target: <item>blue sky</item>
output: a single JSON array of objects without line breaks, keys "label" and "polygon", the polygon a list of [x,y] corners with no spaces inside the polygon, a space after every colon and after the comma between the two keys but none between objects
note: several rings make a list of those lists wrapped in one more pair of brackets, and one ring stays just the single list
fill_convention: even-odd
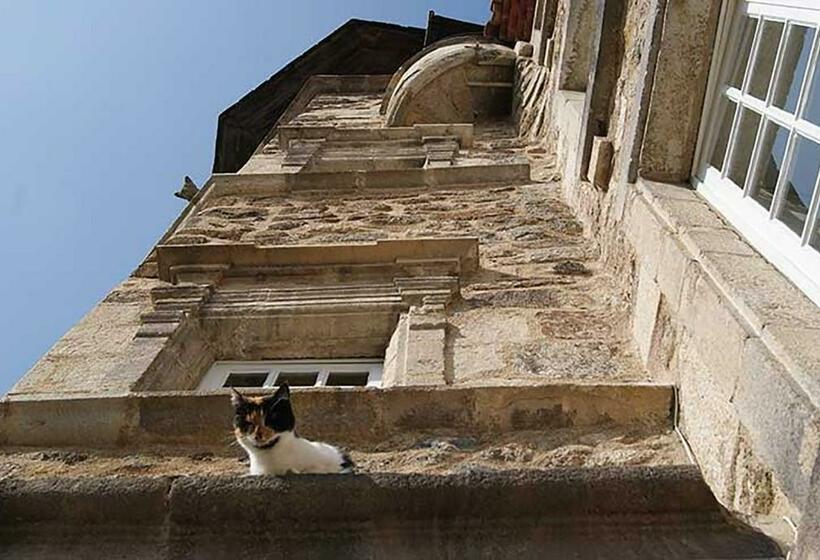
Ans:
[{"label": "blue sky", "polygon": [[269,0],[264,2],[98,1],[49,2],[0,0],[0,240],[0,292],[5,298],[0,316],[0,394],[5,392],[55,341],[132,271],[185,204],[172,196],[186,173],[201,185],[211,170],[218,113],[348,19],[355,17],[424,27],[429,8],[440,14],[482,23],[489,17],[489,0],[434,1],[400,0]]}]

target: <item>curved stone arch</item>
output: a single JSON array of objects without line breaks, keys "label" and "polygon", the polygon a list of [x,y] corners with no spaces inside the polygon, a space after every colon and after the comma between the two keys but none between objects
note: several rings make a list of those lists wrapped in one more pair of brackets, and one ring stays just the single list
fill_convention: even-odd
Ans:
[{"label": "curved stone arch", "polygon": [[400,65],[398,69],[394,72],[387,86],[380,108],[380,114],[386,114],[388,104],[398,82],[410,67],[418,60],[437,48],[454,44],[465,43],[497,43],[497,39],[485,37],[478,35],[463,34],[446,37],[428,45],[416,53]]},{"label": "curved stone arch", "polygon": [[511,111],[515,54],[513,50],[503,45],[471,39],[434,48],[410,64],[395,81],[395,87],[387,93],[385,120],[386,126],[406,126],[429,123],[471,123],[482,117],[508,115]]}]

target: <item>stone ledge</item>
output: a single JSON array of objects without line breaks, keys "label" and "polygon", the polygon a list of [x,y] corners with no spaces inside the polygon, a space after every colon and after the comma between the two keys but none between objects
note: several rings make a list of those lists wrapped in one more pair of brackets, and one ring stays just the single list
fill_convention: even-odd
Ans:
[{"label": "stone ledge", "polygon": [[[678,355],[676,368],[696,367],[696,371],[678,371],[683,394],[700,391],[693,384],[708,384],[716,390],[710,405],[698,399],[683,402],[682,427],[702,465],[705,453],[711,453],[718,439],[738,453],[748,448],[755,458],[748,468],[719,461],[703,471],[722,499],[735,502],[738,494],[760,492],[758,497],[769,504],[785,495],[788,503],[779,505],[798,520],[805,507],[813,467],[820,459],[820,381],[816,375],[820,356],[820,309],[741,239],[697,193],[688,187],[640,180],[634,189],[624,233],[636,252],[641,271],[637,289],[635,313],[635,335],[645,361],[653,368],[653,360],[664,354],[663,340],[677,340],[678,354],[683,340],[698,350],[699,362],[695,367]],[[705,434],[695,415],[714,413],[712,406],[721,409],[725,416]],[[768,487],[744,489],[742,476],[768,477]],[[740,460],[733,454],[727,461]]]},{"label": "stone ledge", "polygon": [[480,165],[455,165],[448,167],[359,171],[342,171],[299,173],[258,173],[216,174],[212,176],[213,184],[207,196],[223,196],[241,194],[269,195],[294,190],[343,190],[366,189],[391,189],[425,187],[437,188],[444,187],[526,183],[530,181],[530,165],[524,160],[507,163],[484,163]]},{"label": "stone ledge", "polygon": [[0,529],[0,549],[12,557],[51,558],[56,551],[78,557],[120,549],[139,550],[142,558],[221,558],[239,551],[297,557],[395,557],[414,558],[424,546],[434,555],[457,545],[471,557],[555,557],[682,558],[686,557],[757,558],[780,556],[776,545],[762,535],[726,517],[694,467],[635,468],[621,467],[592,469],[571,468],[529,472],[515,471],[453,475],[300,475],[281,477],[211,477],[86,479],[0,480],[0,500],[4,513]]},{"label": "stone ledge", "polygon": [[741,321],[750,336],[761,338],[770,350],[802,387],[816,407],[820,408],[820,379],[817,375],[820,358],[820,307],[816,306],[787,279],[750,246],[693,190],[678,186],[642,180],[637,185],[640,193],[656,216],[673,232],[677,234],[690,259],[701,267]]},{"label": "stone ledge", "polygon": [[[674,395],[671,386],[634,384],[622,385],[566,385],[483,387],[408,387],[381,389],[295,389],[293,399],[299,424],[309,427],[308,437],[331,440],[346,445],[382,441],[409,430],[446,430],[465,436],[521,430],[539,430],[562,427],[605,425],[618,426],[638,426],[660,430],[670,429]],[[174,444],[224,446],[231,433],[232,411],[227,390],[203,393],[173,392],[102,396],[55,394],[44,400],[41,396],[12,395],[0,401],[0,446],[95,446]]]},{"label": "stone ledge", "polygon": [[478,239],[469,237],[457,238],[388,239],[362,243],[348,244],[263,246],[248,244],[159,245],[156,250],[160,280],[176,281],[177,271],[229,274],[232,269],[258,269],[264,267],[295,267],[364,266],[385,264],[418,266],[447,262],[456,263],[458,272],[469,272],[478,268]]},{"label": "stone ledge", "polygon": [[586,515],[718,512],[718,506],[695,466],[658,466],[650,467],[569,468],[545,470],[478,472],[448,475],[405,474],[331,475],[155,477],[53,478],[24,480],[9,478],[0,481],[0,501],[3,505],[3,524],[40,522],[59,519],[76,524],[163,523],[166,511],[174,523],[201,526],[217,523],[321,523],[363,522],[390,511],[392,517],[407,520],[438,518],[503,518],[556,517],[562,515]]}]

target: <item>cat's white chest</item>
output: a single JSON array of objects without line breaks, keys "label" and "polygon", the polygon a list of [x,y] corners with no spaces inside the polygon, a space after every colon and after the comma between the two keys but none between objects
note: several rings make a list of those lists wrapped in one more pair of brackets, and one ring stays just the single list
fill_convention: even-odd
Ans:
[{"label": "cat's white chest", "polygon": [[276,475],[282,475],[290,472],[297,473],[340,473],[343,460],[343,454],[334,447],[325,443],[315,442],[296,437],[290,433],[280,434],[277,444],[268,449],[261,449],[243,444],[249,456],[250,462],[250,474],[255,475],[271,474]]}]

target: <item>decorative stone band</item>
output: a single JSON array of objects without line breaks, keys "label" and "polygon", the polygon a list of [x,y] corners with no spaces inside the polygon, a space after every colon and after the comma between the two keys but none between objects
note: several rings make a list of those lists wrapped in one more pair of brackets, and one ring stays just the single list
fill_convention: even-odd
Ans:
[{"label": "decorative stone band", "polygon": [[366,267],[383,266],[416,269],[419,276],[428,271],[439,273],[444,269],[455,275],[475,270],[478,265],[478,240],[474,238],[424,238],[420,239],[382,240],[370,243],[348,244],[272,246],[260,246],[249,244],[173,245],[161,245],[157,247],[158,268],[160,279],[173,283],[218,283],[224,275],[244,275],[250,273],[258,274],[266,271],[274,274],[284,267],[304,274],[324,272],[329,267]]},{"label": "decorative stone band", "polygon": [[468,149],[473,145],[473,124],[427,124],[408,127],[382,128],[339,128],[331,126],[284,126],[279,129],[279,143],[265,148],[261,151],[266,154],[275,154],[280,150],[284,150],[284,157],[281,163],[281,171],[287,173],[300,173],[367,171],[410,169],[454,164],[460,148]]},{"label": "decorative stone band", "polygon": [[264,173],[214,174],[212,186],[203,198],[247,194],[269,195],[294,191],[317,190],[388,189],[426,187],[437,188],[481,186],[500,184],[522,184],[530,182],[530,165],[521,157],[513,156],[507,161],[483,161],[479,164],[459,165],[437,168],[380,169],[349,171],[316,171],[309,173]]}]

